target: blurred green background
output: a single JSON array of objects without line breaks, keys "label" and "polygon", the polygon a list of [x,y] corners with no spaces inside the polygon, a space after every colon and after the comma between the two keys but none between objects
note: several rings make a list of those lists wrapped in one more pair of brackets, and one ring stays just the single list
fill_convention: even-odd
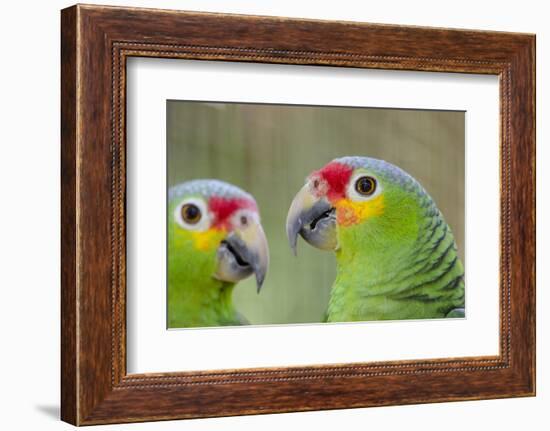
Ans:
[{"label": "blurred green background", "polygon": [[299,240],[297,257],[293,256],[287,242],[285,228],[287,210],[296,192],[303,186],[306,176],[336,157],[356,155],[383,159],[399,166],[416,178],[433,197],[454,233],[461,258],[464,263],[465,169],[465,117],[462,111],[440,111],[276,105],[167,101],[168,186],[199,178],[216,178],[235,184],[253,195],[259,205],[262,221],[269,243],[271,259],[269,271],[261,293],[257,294],[253,277],[239,283],[234,292],[235,307],[253,324],[309,323],[322,321],[335,273],[335,260],[332,253],[320,251]]}]

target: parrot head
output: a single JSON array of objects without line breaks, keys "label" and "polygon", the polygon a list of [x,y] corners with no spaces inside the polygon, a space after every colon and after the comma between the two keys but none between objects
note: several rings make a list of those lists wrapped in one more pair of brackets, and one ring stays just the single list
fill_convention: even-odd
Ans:
[{"label": "parrot head", "polygon": [[269,255],[267,241],[261,225],[257,206],[253,197],[237,187],[221,181],[208,179],[190,181],[170,188],[168,195],[169,204],[168,219],[170,272],[176,277],[191,277],[196,285],[207,285],[209,279],[233,284],[254,274],[256,279],[257,289],[259,291],[265,278],[269,262]]},{"label": "parrot head", "polygon": [[291,248],[296,254],[297,236],[301,235],[306,242],[320,249],[334,251],[352,256],[371,250],[389,250],[391,245],[396,245],[395,249],[403,250],[408,243],[412,245],[418,238],[421,221],[420,216],[425,209],[425,199],[431,200],[420,184],[408,174],[399,168],[385,161],[366,157],[343,157],[334,160],[308,176],[306,183],[294,198],[288,213],[286,227],[287,234]]}]

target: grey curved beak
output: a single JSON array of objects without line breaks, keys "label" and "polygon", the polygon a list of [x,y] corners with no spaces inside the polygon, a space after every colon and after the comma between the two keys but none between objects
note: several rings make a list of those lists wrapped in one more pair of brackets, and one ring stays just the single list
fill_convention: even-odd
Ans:
[{"label": "grey curved beak", "polygon": [[260,223],[253,220],[245,227],[237,228],[227,236],[218,249],[218,266],[215,277],[219,279],[232,282],[236,282],[245,278],[254,273],[256,278],[257,290],[259,292],[265,279],[269,263],[269,251],[266,236]]},{"label": "grey curved beak", "polygon": [[311,193],[307,183],[296,195],[291,204],[288,212],[286,224],[286,231],[290,247],[296,256],[297,242],[298,233],[304,240],[314,247],[325,250],[335,250],[338,244],[336,233],[336,223],[335,210],[325,197],[320,198],[316,197]]}]

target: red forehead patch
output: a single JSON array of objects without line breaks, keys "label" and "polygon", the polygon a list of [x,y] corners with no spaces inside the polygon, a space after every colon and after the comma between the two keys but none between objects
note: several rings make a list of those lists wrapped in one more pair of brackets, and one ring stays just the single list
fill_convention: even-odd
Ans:
[{"label": "red forehead patch", "polygon": [[327,198],[332,201],[342,198],[345,196],[346,187],[353,171],[352,167],[336,162],[331,162],[318,171],[315,172],[311,175],[318,175],[327,182],[328,186],[327,194]]},{"label": "red forehead patch", "polygon": [[209,199],[208,205],[209,211],[214,214],[214,226],[219,228],[224,227],[228,228],[229,219],[234,213],[236,211],[242,209],[248,209],[253,211],[257,211],[257,206],[252,200],[240,198],[241,199],[228,199],[215,196]]}]

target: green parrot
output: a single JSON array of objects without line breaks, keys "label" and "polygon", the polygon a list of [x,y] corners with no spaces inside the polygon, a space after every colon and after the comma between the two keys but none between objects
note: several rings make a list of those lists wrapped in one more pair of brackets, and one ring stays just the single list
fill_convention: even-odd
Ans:
[{"label": "green parrot", "polygon": [[233,288],[237,282],[255,273],[258,293],[266,276],[269,260],[269,252],[266,238],[260,222],[259,212],[254,197],[235,186],[218,180],[207,179],[190,181],[170,188],[168,194],[168,328],[218,326],[248,324],[246,320],[235,308],[232,301]]},{"label": "green parrot", "polygon": [[296,252],[298,233],[313,247],[336,252],[337,274],[331,291],[325,320],[330,322],[465,317],[464,271],[451,230],[433,200],[419,183],[403,170],[385,161],[366,157],[343,157],[334,160],[308,177],[306,183],[293,200],[288,213],[286,228],[291,248]]}]

